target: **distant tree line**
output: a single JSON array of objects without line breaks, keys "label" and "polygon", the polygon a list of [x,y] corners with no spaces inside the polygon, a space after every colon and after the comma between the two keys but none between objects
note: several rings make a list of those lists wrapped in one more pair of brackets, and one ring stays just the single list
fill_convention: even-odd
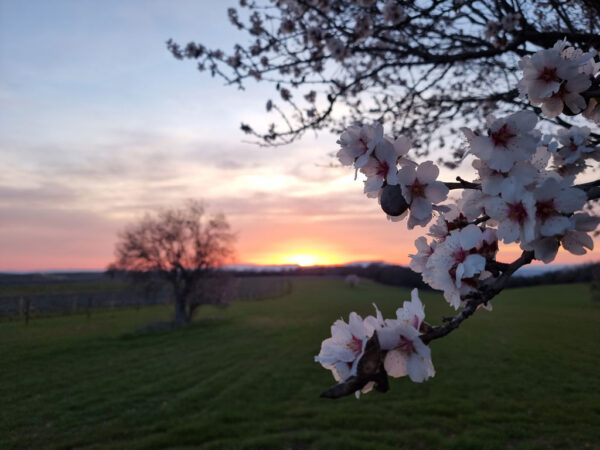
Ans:
[{"label": "distant tree line", "polygon": [[363,265],[325,266],[297,267],[284,270],[260,271],[253,272],[247,271],[232,272],[237,276],[314,276],[337,277],[344,278],[349,275],[357,275],[358,277],[365,278],[384,284],[390,285],[423,289],[430,289],[422,280],[420,274],[414,272],[407,267],[382,263],[371,263]]},{"label": "distant tree line", "polygon": [[[326,276],[343,278],[352,274],[384,284],[409,288],[415,288],[431,290],[431,288],[423,282],[420,274],[414,272],[407,267],[382,263],[372,263],[365,265],[297,267],[285,270],[259,271],[254,272],[246,271],[233,271],[235,275],[248,277],[257,276]],[[532,276],[513,276],[507,287],[521,287],[554,284],[587,283],[593,282],[600,285],[600,263],[591,263],[555,270],[549,270],[548,272]]]},{"label": "distant tree line", "polygon": [[578,265],[533,276],[513,276],[509,282],[508,287],[518,287],[542,285],[555,284],[563,284],[593,282],[597,282],[600,278],[600,263],[592,263],[588,264]]}]

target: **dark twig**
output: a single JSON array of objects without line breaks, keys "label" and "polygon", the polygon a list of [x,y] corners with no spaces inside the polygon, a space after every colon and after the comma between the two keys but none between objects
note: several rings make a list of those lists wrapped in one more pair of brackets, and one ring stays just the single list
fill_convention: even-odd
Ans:
[{"label": "dark twig", "polygon": [[468,189],[481,190],[481,185],[478,183],[470,182],[465,180],[460,177],[456,177],[457,182],[444,182],[444,183],[450,190],[457,189]]},{"label": "dark twig", "polygon": [[573,187],[583,190],[587,195],[588,200],[595,200],[600,198],[600,180],[580,184]]}]

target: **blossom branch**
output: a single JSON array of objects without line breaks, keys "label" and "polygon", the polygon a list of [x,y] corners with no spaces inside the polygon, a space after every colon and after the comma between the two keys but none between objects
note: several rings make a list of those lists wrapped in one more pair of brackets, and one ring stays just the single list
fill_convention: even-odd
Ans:
[{"label": "blossom branch", "polygon": [[478,306],[488,302],[502,291],[506,286],[511,275],[519,268],[530,263],[533,259],[534,255],[533,251],[524,251],[520,257],[512,263],[505,266],[501,276],[488,284],[483,284],[478,291],[467,295],[468,300],[464,309],[459,313],[453,317],[444,325],[431,328],[428,332],[421,336],[421,339],[426,345],[433,340],[441,338],[458,328],[460,324],[475,312]]},{"label": "blossom branch", "polygon": [[[570,126],[546,136],[535,129],[538,119],[534,112],[528,110],[489,120],[485,133],[462,127],[477,175],[475,183],[457,177],[455,182],[438,182],[439,168],[431,161],[417,163],[408,155],[412,144],[407,136],[385,136],[380,121],[369,125],[355,124],[345,129],[340,138],[339,161],[364,174],[364,193],[377,199],[390,220],[407,219],[407,229],[426,226],[437,216],[428,233],[415,241],[416,253],[411,255],[410,269],[421,274],[424,283],[442,292],[446,301],[459,312],[435,327],[424,322],[424,309],[415,289],[411,300],[396,311],[396,318],[384,319],[379,311],[364,319],[352,312],[348,323],[338,319],[332,327],[332,337],[324,341],[320,353],[315,359],[332,372],[338,384],[323,393],[324,397],[337,398],[348,394],[388,389],[387,377],[409,376],[413,382],[422,382],[435,374],[428,344],[449,334],[481,306],[489,308],[489,302],[505,288],[514,272],[534,259],[547,263],[554,260],[560,247],[576,255],[582,255],[595,246],[591,234],[600,223],[600,218],[585,211],[586,203],[600,198],[600,180],[574,185],[575,176],[589,167],[588,160],[600,161],[600,148],[588,126]],[[558,114],[573,115],[580,113],[591,122],[600,123],[600,106],[595,99],[587,100],[581,95],[600,71],[595,52],[585,53],[560,40],[553,47],[521,58],[522,77],[517,89],[548,118],[561,122]],[[524,253],[512,263],[497,262],[496,257],[501,242],[519,244]],[[446,204],[449,190],[462,189],[461,197]],[[414,93],[409,99],[409,106],[421,94],[414,83]],[[444,113],[441,107],[433,116]]]}]

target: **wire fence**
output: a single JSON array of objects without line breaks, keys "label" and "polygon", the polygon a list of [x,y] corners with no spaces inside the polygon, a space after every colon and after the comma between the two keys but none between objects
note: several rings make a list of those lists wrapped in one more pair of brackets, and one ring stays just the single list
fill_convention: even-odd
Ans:
[{"label": "wire fence", "polygon": [[[0,295],[0,317],[9,320],[22,320],[27,323],[34,318],[39,318],[51,315],[72,314],[84,314],[91,315],[94,310],[124,307],[134,308],[173,303],[173,297],[171,291],[168,286],[155,286],[151,289],[137,288],[91,292],[83,285],[77,285],[78,291],[68,291],[57,293],[18,293],[14,292],[8,295]],[[235,285],[237,290],[235,300],[255,300],[280,297],[292,293],[292,283],[289,278],[281,277],[268,277],[237,277]]]}]

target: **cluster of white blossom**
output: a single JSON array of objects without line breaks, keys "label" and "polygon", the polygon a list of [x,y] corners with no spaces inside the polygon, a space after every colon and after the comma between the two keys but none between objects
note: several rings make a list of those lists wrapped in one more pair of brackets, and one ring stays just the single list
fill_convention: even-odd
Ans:
[{"label": "cluster of white blossom", "polygon": [[344,165],[354,165],[356,171],[363,173],[366,177],[364,184],[364,192],[370,197],[375,197],[381,199],[384,186],[399,186],[409,208],[395,219],[403,219],[409,211],[408,227],[412,229],[416,225],[425,226],[432,218],[433,209],[447,198],[448,188],[443,182],[437,181],[439,169],[432,161],[417,164],[406,156],[411,146],[410,140],[404,136],[394,139],[388,136],[384,136],[381,124],[377,123],[371,125],[354,125],[345,130],[338,142],[341,148],[337,154],[339,161]]},{"label": "cluster of white blossom", "polygon": [[[432,242],[423,237],[416,240],[417,253],[411,256],[411,269],[422,274],[424,281],[432,287],[443,291],[447,301],[455,308],[462,306],[466,295],[477,290],[481,281],[494,276],[486,268],[487,263],[495,261],[499,241],[509,244],[518,243],[522,249],[533,251],[535,259],[548,263],[554,260],[560,246],[573,254],[580,255],[593,248],[593,241],[589,233],[595,229],[600,219],[582,210],[587,201],[587,194],[574,186],[574,172],[585,168],[585,157],[598,155],[598,149],[587,145],[589,129],[574,127],[558,134],[550,141],[534,129],[537,119],[532,112],[518,112],[504,118],[490,120],[488,135],[479,135],[468,129],[463,129],[467,139],[470,153],[478,157],[472,162],[479,175],[477,189],[464,189],[458,201],[450,206],[448,211],[441,213],[429,231]],[[554,156],[554,166],[549,169],[550,156]]]},{"label": "cluster of white blossom", "polygon": [[[535,258],[549,264],[554,259],[560,246],[575,254],[583,254],[594,245],[588,233],[596,228],[599,219],[581,210],[587,200],[586,192],[574,187],[574,175],[584,170],[588,158],[599,159],[600,151],[589,144],[590,128],[573,126],[568,130],[560,130],[556,136],[544,136],[535,129],[537,117],[533,112],[523,111],[501,118],[489,118],[487,134],[479,134],[467,128],[463,129],[470,153],[476,157],[473,164],[479,176],[475,189],[465,189],[457,204],[439,205],[447,199],[448,187],[436,179],[440,171],[433,162],[427,161],[418,165],[409,159],[410,141],[402,136],[395,140],[384,134],[381,124],[351,126],[340,136],[338,158],[342,164],[351,165],[366,176],[364,190],[368,196],[381,198],[386,186],[399,186],[405,210],[396,216],[401,219],[409,214],[408,227],[425,226],[432,220],[434,209],[441,213],[428,234],[434,238],[429,244],[424,237],[417,239],[418,254],[412,256],[411,268],[422,274],[424,281],[434,288],[442,290],[449,303],[458,309],[464,296],[478,288],[478,282],[493,275],[485,270],[487,261],[494,261],[499,242],[520,244],[522,249],[534,251]],[[552,59],[548,55],[556,53],[553,63],[567,88],[556,87],[556,92],[568,92],[569,81],[587,76],[579,68],[596,66],[589,53],[581,54],[561,41],[550,50],[543,50],[522,60],[522,66]],[[520,86],[528,89],[530,98],[546,98],[540,87],[544,82],[525,71]],[[571,100],[560,105],[570,108]],[[554,160],[552,167],[548,168],[550,157]],[[576,69],[575,75],[570,75],[572,67]],[[580,105],[580,113],[586,105]]]},{"label": "cluster of white blossom", "polygon": [[600,115],[597,98],[592,102],[587,102],[582,93],[589,89],[592,84],[592,80],[600,74],[600,62],[595,62],[596,51],[592,50],[586,52],[567,46],[567,41],[559,41],[550,49],[544,49],[531,56],[526,56],[522,58],[519,64],[523,72],[523,77],[517,85],[522,96],[526,96],[532,105],[541,105],[543,114],[550,118],[556,117],[568,108],[567,112],[574,114],[584,112],[584,116],[600,125]]},{"label": "cluster of white blossom", "polygon": [[[600,147],[591,143],[591,128],[573,126],[545,136],[535,128],[539,119],[533,112],[521,111],[505,117],[488,119],[487,133],[479,133],[467,128],[462,128],[478,177],[474,182],[444,183],[437,180],[439,169],[431,160],[418,164],[409,158],[410,140],[404,136],[394,139],[384,134],[381,124],[351,126],[340,136],[338,158],[343,165],[354,165],[355,170],[365,175],[364,190],[369,197],[377,197],[385,211],[399,219],[408,218],[408,228],[429,225],[435,212],[439,213],[429,229],[430,240],[420,236],[416,241],[417,253],[412,255],[410,266],[431,287],[442,291],[446,300],[456,309],[465,306],[472,294],[502,275],[505,265],[495,262],[500,242],[507,244],[515,243],[545,263],[553,261],[560,247],[579,256],[594,248],[590,233],[600,224],[600,218],[583,211],[589,195],[575,184],[575,176],[585,170],[590,159],[600,160]],[[380,313],[364,319],[352,312],[349,325],[339,319],[332,328],[332,337],[324,342],[317,360],[333,372],[337,381],[342,381],[355,374],[366,341],[376,331],[385,354],[384,367],[390,376],[409,375],[413,381],[423,381],[434,374],[429,350],[418,337],[425,312],[414,290],[413,301],[397,311],[397,320],[383,320]],[[545,116],[554,117],[561,113],[578,114],[600,124],[599,97],[587,90],[598,83],[600,67],[594,51],[584,53],[560,41],[553,47],[522,58],[523,77],[518,84],[521,93],[527,96],[532,105],[541,105]],[[458,199],[442,205],[448,196],[449,187],[463,189]],[[372,389],[371,382],[362,391]],[[480,305],[492,309],[487,302]]]},{"label": "cluster of white blossom", "polygon": [[[461,307],[461,298],[467,294],[477,289],[478,281],[490,277],[491,273],[485,270],[486,262],[489,258],[494,258],[498,249],[498,242],[495,230],[488,228],[482,231],[478,226],[471,224],[461,228],[466,222],[463,215],[459,214],[452,222],[446,222],[443,226],[432,227],[432,234],[444,228],[448,229],[444,234],[440,233],[438,239],[428,243],[425,237],[420,237],[416,242],[418,253],[414,255],[410,255],[412,259],[410,266],[415,272],[422,273],[423,280],[435,289],[442,290],[447,301],[455,308]],[[444,218],[439,220],[445,222]]]},{"label": "cluster of white blossom", "polygon": [[[388,375],[395,378],[407,376],[414,382],[422,382],[435,375],[429,347],[419,339],[425,315],[424,308],[416,289],[413,289],[410,303],[405,301],[402,308],[397,309],[395,319],[385,319],[375,305],[376,315],[363,318],[352,311],[347,324],[343,319],[336,320],[331,328],[331,337],[323,341],[319,355],[314,360],[321,363],[323,367],[331,371],[336,381],[342,382],[357,374],[358,365],[365,352],[367,342],[376,332],[380,349],[383,354],[383,365]],[[359,392],[365,393],[373,389],[374,381],[370,381]]]}]

